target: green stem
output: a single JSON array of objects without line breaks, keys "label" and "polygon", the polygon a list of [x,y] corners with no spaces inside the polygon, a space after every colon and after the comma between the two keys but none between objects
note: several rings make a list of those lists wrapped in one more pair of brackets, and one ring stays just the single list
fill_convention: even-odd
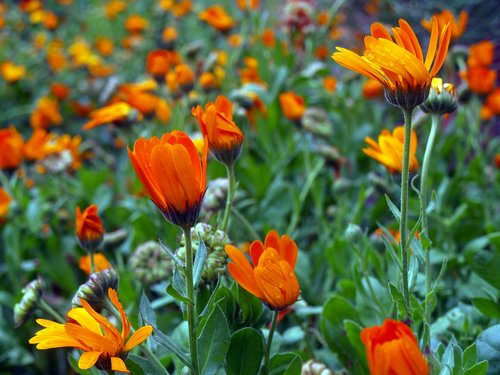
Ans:
[{"label": "green stem", "polygon": [[94,251],[95,250],[91,250],[89,251],[90,263],[90,273],[93,274],[95,270]]},{"label": "green stem", "polygon": [[66,320],[55,310],[42,298],[38,301],[38,306],[43,310],[50,315],[57,321],[62,324],[66,323]]},{"label": "green stem", "polygon": [[[422,234],[429,238],[428,227],[427,207],[428,205],[428,177],[432,152],[439,124],[439,115],[434,114],[432,117],[432,124],[424,155],[420,187],[420,200],[421,224]],[[425,255],[425,280],[426,294],[424,304],[425,317],[427,322],[430,323],[430,314],[428,300],[427,298],[431,291],[431,276],[430,253],[430,246],[428,245],[428,241],[423,241],[423,248]]]},{"label": "green stem", "polygon": [[232,207],[231,209],[231,213],[241,222],[246,229],[252,240],[256,240],[260,238],[258,234],[251,224],[245,217],[236,207]]},{"label": "green stem", "polygon": [[193,264],[192,249],[191,228],[189,227],[182,228],[184,233],[186,254],[185,265],[185,273],[186,291],[188,300],[187,307],[188,326],[189,334],[189,345],[192,370],[192,374],[196,375],[199,373],[198,366],[197,340],[196,331],[196,308],[195,304],[196,300],[193,282]]},{"label": "green stem", "polygon": [[271,325],[268,336],[264,362],[264,375],[268,375],[270,370],[270,355],[272,343],[274,332],[276,328],[279,311],[275,310],[274,309],[273,313]]},{"label": "green stem", "polygon": [[227,230],[233,197],[235,192],[235,182],[234,167],[234,163],[230,165],[226,165],[226,169],[228,178],[228,189],[225,210],[221,230],[225,233]]},{"label": "green stem", "polygon": [[407,244],[408,240],[408,201],[409,179],[409,159],[410,155],[411,127],[413,109],[409,110],[403,109],[405,123],[404,126],[404,140],[403,157],[401,177],[401,211],[400,230],[400,242],[402,261],[402,273],[403,293],[408,314],[410,315],[410,297],[408,277],[408,265],[409,261],[408,256],[408,248]]}]

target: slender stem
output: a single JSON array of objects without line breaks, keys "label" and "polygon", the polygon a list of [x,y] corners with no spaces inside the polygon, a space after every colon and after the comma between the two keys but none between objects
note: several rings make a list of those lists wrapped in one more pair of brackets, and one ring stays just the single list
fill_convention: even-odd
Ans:
[{"label": "slender stem", "polygon": [[265,354],[264,365],[264,375],[268,375],[269,374],[270,366],[270,355],[272,343],[274,332],[276,328],[279,311],[275,310],[274,309],[273,313],[271,325],[268,336],[267,341],[267,345]]},{"label": "slender stem", "polygon": [[64,324],[67,321],[55,310],[42,298],[38,301],[38,306],[47,313],[60,323]]},{"label": "slender stem", "polygon": [[252,240],[256,240],[260,238],[258,234],[251,224],[245,217],[236,207],[232,207],[231,209],[231,213],[237,218],[238,218],[246,229]]},{"label": "slender stem", "polygon": [[229,221],[229,217],[230,215],[232,202],[235,191],[235,182],[234,167],[234,163],[226,166],[225,164],[228,178],[228,189],[225,209],[221,231],[226,232]]},{"label": "slender stem", "polygon": [[89,251],[90,263],[90,272],[92,275],[95,271],[95,266],[94,255],[95,253],[93,249]]},{"label": "slender stem", "polygon": [[[432,124],[424,155],[422,170],[420,189],[420,199],[421,225],[422,233],[429,238],[428,227],[427,207],[428,205],[428,177],[432,152],[439,124],[439,115],[434,114],[432,117]],[[426,294],[424,304],[425,317],[427,322],[430,323],[430,314],[428,300],[427,298],[431,291],[431,277],[430,254],[430,248],[428,245],[428,241],[423,241],[423,248],[425,256],[425,278]]]},{"label": "slender stem", "polygon": [[187,298],[189,299],[187,306],[188,327],[189,333],[189,345],[192,368],[192,374],[196,375],[199,373],[198,366],[197,341],[196,330],[196,305],[196,300],[193,282],[193,265],[192,250],[191,227],[186,227],[181,229],[183,229],[185,240],[186,257],[185,264],[185,277]]},{"label": "slender stem", "polygon": [[404,141],[401,183],[401,203],[400,238],[400,242],[402,261],[402,273],[403,293],[407,310],[409,315],[410,307],[411,309],[408,276],[408,250],[407,246],[408,238],[408,201],[409,179],[409,163],[411,134],[411,125],[413,109],[409,110],[403,109],[405,123],[404,126]]}]

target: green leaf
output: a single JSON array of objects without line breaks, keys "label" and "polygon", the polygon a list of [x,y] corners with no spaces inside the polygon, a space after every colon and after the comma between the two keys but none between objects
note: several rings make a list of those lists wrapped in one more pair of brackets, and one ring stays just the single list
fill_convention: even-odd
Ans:
[{"label": "green leaf", "polygon": [[300,375],[302,368],[302,362],[300,356],[294,353],[280,353],[282,354],[277,354],[271,358],[270,365],[270,370],[269,375]]},{"label": "green leaf", "polygon": [[236,331],[232,336],[226,358],[226,364],[225,368],[228,375],[252,375],[257,374],[260,368],[264,352],[264,340],[262,334],[258,331],[252,328],[247,327]]},{"label": "green leaf", "polygon": [[176,342],[171,339],[157,328],[153,327],[154,335],[152,336],[155,341],[162,346],[174,354],[182,362],[187,366],[191,367],[190,359],[189,358],[189,354],[183,352],[182,348],[179,347]]},{"label": "green leaf", "polygon": [[207,256],[206,246],[202,240],[200,235],[198,233],[199,240],[199,244],[196,253],[193,265],[193,283],[195,288],[196,288],[200,280],[205,263]]},{"label": "green leaf", "polygon": [[476,363],[477,359],[477,349],[475,343],[473,343],[468,347],[464,350],[463,359],[462,361],[464,370],[465,369],[467,369],[471,367]]},{"label": "green leaf", "polygon": [[472,301],[474,305],[477,308],[485,315],[491,318],[500,318],[500,305],[497,303],[489,299],[485,298],[473,298]]},{"label": "green leaf", "polygon": [[139,308],[140,316],[141,319],[154,327],[156,327],[156,315],[152,307],[150,302],[147,297],[144,291],[141,295]]},{"label": "green leaf", "polygon": [[242,323],[246,323],[248,325],[255,323],[259,318],[262,314],[262,303],[259,299],[248,292],[242,288],[236,283],[234,283],[232,289],[233,295],[237,296],[238,305],[241,311]]},{"label": "green leaf", "polygon": [[463,374],[464,375],[476,375],[497,374],[497,372],[488,372],[489,366],[488,361],[485,360],[478,363],[466,370]]},{"label": "green leaf", "polygon": [[393,284],[389,282],[389,290],[394,303],[395,303],[398,309],[399,313],[403,316],[407,316],[409,314],[408,313],[405,300],[403,295],[401,291]]},{"label": "green leaf", "polygon": [[500,323],[487,329],[481,333],[478,337],[476,341],[478,360],[484,360],[488,361],[489,368],[487,373],[490,375],[499,374],[500,372]]},{"label": "green leaf", "polygon": [[349,341],[356,351],[358,356],[366,366],[366,350],[364,344],[362,343],[360,335],[362,328],[359,324],[351,320],[345,320],[344,323],[344,327],[346,331]]},{"label": "green leaf", "polygon": [[226,356],[230,343],[231,335],[227,320],[223,312],[220,307],[216,306],[213,310],[206,318],[202,319],[198,328],[198,358],[200,370],[200,373],[204,375],[214,375],[218,369],[222,364]]},{"label": "green leaf", "polygon": [[500,254],[486,251],[482,251],[474,256],[474,260],[471,265],[473,271],[480,277],[496,288],[500,290],[500,274],[498,271],[500,268]]},{"label": "green leaf", "polygon": [[165,368],[159,368],[159,363],[158,365],[155,361],[151,361],[134,354],[128,354],[126,362],[127,366],[131,373],[135,375],[140,375],[144,374],[147,375],[153,375],[163,373],[169,373]]},{"label": "green leaf", "polygon": [[389,208],[391,212],[396,219],[398,223],[401,221],[401,215],[400,211],[397,207],[391,200],[387,194],[385,194],[386,201]]}]

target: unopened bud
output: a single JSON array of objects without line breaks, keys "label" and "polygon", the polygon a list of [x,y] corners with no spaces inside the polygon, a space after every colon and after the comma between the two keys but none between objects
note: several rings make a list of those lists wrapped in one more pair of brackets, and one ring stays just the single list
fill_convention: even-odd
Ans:
[{"label": "unopened bud", "polygon": [[14,322],[16,327],[21,326],[28,318],[32,313],[38,304],[42,296],[44,287],[44,282],[39,278],[32,281],[25,286],[22,290],[23,295],[19,303],[14,306]]},{"label": "unopened bud", "polygon": [[362,229],[358,225],[351,223],[349,223],[344,233],[345,239],[351,242],[355,242],[357,241],[361,238],[363,234]]},{"label": "unopened bud", "polygon": [[302,370],[301,374],[304,375],[333,375],[334,373],[326,367],[323,363],[317,362],[313,360],[308,361],[302,365]]},{"label": "unopened bud", "polygon": [[434,114],[443,114],[450,113],[456,110],[457,106],[457,101],[453,84],[449,83],[443,83],[442,78],[432,78],[431,89],[428,97],[426,100],[420,107],[424,112]]},{"label": "unopened bud", "polygon": [[172,276],[172,261],[168,254],[163,250],[157,241],[149,241],[138,246],[129,259],[129,267],[135,278],[145,285],[151,285],[160,282],[169,278]]},{"label": "unopened bud", "polygon": [[73,307],[81,307],[81,301],[82,299],[86,301],[96,310],[101,310],[105,305],[104,299],[107,298],[109,288],[116,289],[118,288],[119,280],[118,272],[112,268],[107,269],[99,272],[95,272],[90,275],[88,281],[80,286],[75,295],[72,301]]}]

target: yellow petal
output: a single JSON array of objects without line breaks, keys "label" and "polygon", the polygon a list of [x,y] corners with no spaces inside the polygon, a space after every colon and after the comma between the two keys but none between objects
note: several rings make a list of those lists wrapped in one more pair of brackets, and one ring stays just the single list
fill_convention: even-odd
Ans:
[{"label": "yellow petal", "polygon": [[144,341],[150,336],[153,330],[152,326],[148,325],[140,328],[132,335],[126,343],[123,349],[124,353],[130,350]]},{"label": "yellow petal", "polygon": [[92,351],[90,352],[84,352],[80,357],[79,362],[78,360],[78,365],[80,369],[85,370],[90,368],[93,367],[98,360],[100,355],[103,353],[101,352]]},{"label": "yellow petal", "polygon": [[129,373],[129,371],[126,366],[122,359],[118,357],[111,357],[111,368],[113,371],[117,371]]}]

